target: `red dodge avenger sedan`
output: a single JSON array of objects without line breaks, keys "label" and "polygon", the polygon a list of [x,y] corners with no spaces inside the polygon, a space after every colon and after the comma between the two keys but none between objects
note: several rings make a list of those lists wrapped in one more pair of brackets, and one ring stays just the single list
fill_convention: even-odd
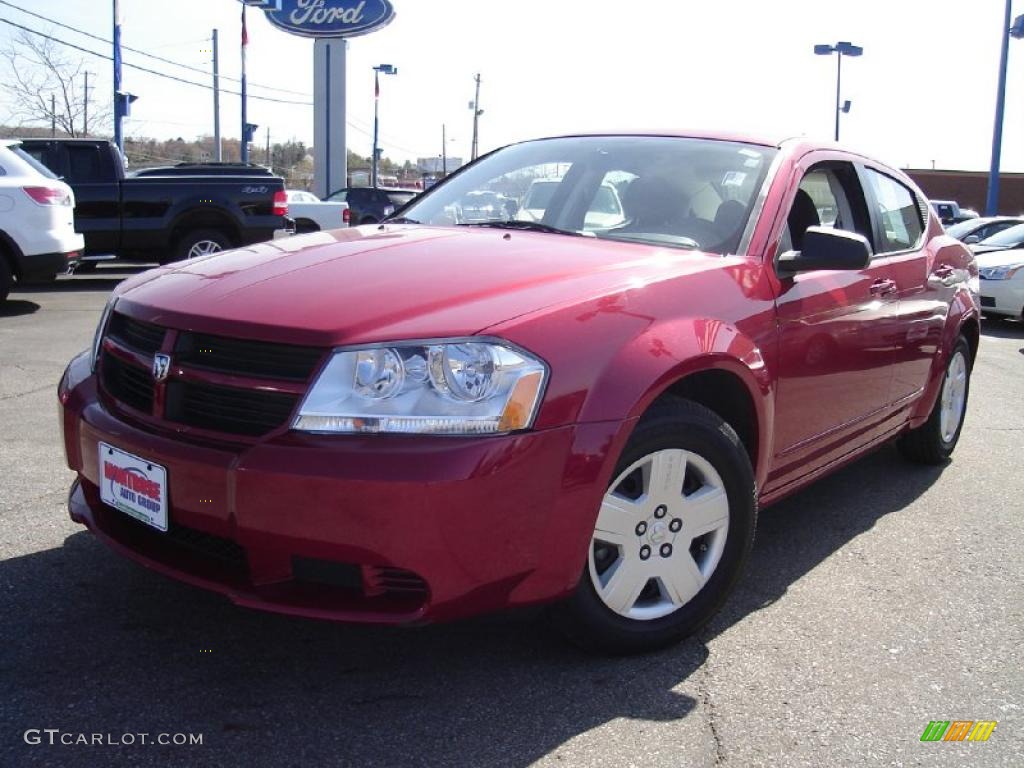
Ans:
[{"label": "red dodge avenger sedan", "polygon": [[[891,439],[915,462],[944,463],[958,443],[978,341],[977,270],[969,250],[944,232],[920,190],[905,175],[861,155],[801,140],[767,142],[723,135],[576,135],[524,142],[491,153],[418,198],[385,223],[250,246],[147,272],[120,284],[103,313],[93,346],[70,362],[59,388],[67,461],[78,476],[70,492],[69,513],[114,549],[161,573],[222,594],[241,605],[308,617],[401,624],[457,618],[505,607],[550,602],[554,619],[574,642],[603,651],[632,652],[662,647],[694,631],[714,613],[736,583],[752,545],[757,511]],[[484,219],[465,224],[458,213],[482,191],[507,199]],[[541,212],[521,202],[537,180],[557,181]]]}]

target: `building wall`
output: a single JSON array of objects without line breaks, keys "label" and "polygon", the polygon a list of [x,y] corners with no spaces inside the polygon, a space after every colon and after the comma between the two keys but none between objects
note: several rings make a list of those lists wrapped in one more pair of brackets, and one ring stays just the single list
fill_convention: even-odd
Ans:
[{"label": "building wall", "polygon": [[[926,195],[932,199],[957,201],[962,208],[972,209],[983,215],[987,196],[988,180],[988,172],[930,170],[922,169],[905,169],[906,173],[918,184]],[[1024,174],[1014,173],[1001,173],[1000,178],[999,214],[1014,215],[1024,214]]]}]

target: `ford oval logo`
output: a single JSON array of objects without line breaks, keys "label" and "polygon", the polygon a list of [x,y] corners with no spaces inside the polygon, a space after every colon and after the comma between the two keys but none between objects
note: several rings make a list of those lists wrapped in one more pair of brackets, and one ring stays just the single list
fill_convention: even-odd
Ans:
[{"label": "ford oval logo", "polygon": [[390,0],[280,0],[281,10],[266,10],[266,16],[273,25],[294,34],[310,37],[348,37],[366,34],[390,23],[394,17],[395,12]]}]

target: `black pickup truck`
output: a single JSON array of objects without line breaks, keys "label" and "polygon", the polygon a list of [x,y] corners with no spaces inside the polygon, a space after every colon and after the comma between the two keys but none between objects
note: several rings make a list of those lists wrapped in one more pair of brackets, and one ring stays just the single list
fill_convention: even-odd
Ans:
[{"label": "black pickup truck", "polygon": [[109,141],[90,139],[23,139],[22,148],[69,184],[75,193],[75,230],[85,235],[85,263],[110,254],[129,260],[168,262],[201,255],[228,248],[272,239],[276,230],[288,228],[287,203],[283,179],[270,175],[255,175],[241,171],[233,176],[220,171],[206,174],[198,167],[193,175],[178,170],[161,175],[127,176],[117,148]]}]

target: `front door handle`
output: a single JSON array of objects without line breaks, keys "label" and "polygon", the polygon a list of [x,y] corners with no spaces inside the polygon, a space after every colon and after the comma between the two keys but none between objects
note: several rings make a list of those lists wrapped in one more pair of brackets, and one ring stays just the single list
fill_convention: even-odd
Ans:
[{"label": "front door handle", "polygon": [[886,296],[891,295],[897,292],[896,282],[891,279],[879,279],[872,283],[870,287],[870,293],[875,296]]},{"label": "front door handle", "polygon": [[946,265],[940,265],[934,269],[929,277],[929,283],[937,282],[943,286],[948,287],[954,285],[957,281],[957,270],[950,266]]}]

